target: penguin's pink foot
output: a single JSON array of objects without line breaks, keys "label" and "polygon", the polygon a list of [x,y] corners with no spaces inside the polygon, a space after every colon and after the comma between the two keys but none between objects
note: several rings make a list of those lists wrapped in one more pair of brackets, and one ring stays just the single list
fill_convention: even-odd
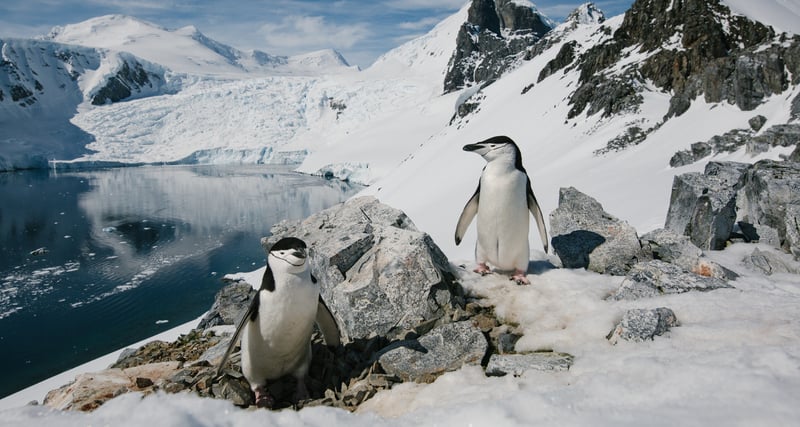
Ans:
[{"label": "penguin's pink foot", "polygon": [[259,386],[254,389],[255,399],[255,403],[257,407],[262,408],[273,409],[275,402],[273,398],[266,390],[264,386]]},{"label": "penguin's pink foot", "polygon": [[530,283],[526,276],[526,272],[518,269],[516,269],[514,275],[511,276],[509,280],[513,280],[514,281],[519,285],[529,285]]},{"label": "penguin's pink foot", "polygon": [[491,271],[489,267],[484,263],[479,263],[478,267],[472,271],[483,276],[484,276],[491,273]]}]

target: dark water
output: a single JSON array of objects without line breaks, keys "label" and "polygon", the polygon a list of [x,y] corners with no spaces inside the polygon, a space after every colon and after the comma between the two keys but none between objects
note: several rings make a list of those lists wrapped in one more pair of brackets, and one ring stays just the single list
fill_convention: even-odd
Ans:
[{"label": "dark water", "polygon": [[210,307],[225,274],[255,270],[266,262],[260,241],[274,223],[284,219],[300,219],[344,200],[360,189],[347,184],[293,173],[286,168],[262,166],[231,167],[205,166],[183,167],[170,166],[133,168],[67,173],[44,171],[0,174],[0,364],[4,372],[0,387],[0,398],[82,363],[196,318]]}]

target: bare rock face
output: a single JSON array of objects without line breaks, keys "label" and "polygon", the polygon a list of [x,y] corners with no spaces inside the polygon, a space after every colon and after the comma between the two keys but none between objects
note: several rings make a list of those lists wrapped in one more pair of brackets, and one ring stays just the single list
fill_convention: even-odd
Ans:
[{"label": "bare rock face", "polygon": [[796,259],[800,259],[800,212],[800,163],[765,160],[754,164],[745,174],[740,192],[739,215],[742,220],[747,223],[766,226],[777,230],[781,248],[785,251],[793,254]]},{"label": "bare rock face", "polygon": [[283,222],[272,228],[272,236],[261,241],[265,248],[284,236],[293,236],[303,240],[313,249],[311,269],[320,282],[322,295],[338,322],[345,341],[381,336],[391,340],[401,338],[409,331],[424,323],[434,322],[442,318],[455,307],[463,305],[463,291],[455,282],[447,258],[427,234],[417,230],[412,221],[402,212],[381,203],[372,196],[352,199],[298,222]]},{"label": "bare rock face", "polygon": [[561,188],[559,195],[559,207],[550,214],[550,227],[552,235],[552,246],[565,268],[583,268],[603,274],[624,275],[636,262],[647,258],[647,254],[643,251],[635,229],[627,223],[605,212],[599,202],[574,188]]},{"label": "bare rock face", "polygon": [[748,166],[747,164],[729,162],[725,163],[712,162],[707,165],[705,173],[690,173],[679,175],[674,178],[665,228],[676,233],[689,236],[692,242],[700,248],[718,250],[724,248],[736,221],[737,183]]},{"label": "bare rock face", "polygon": [[447,93],[477,84],[493,82],[512,66],[514,62],[521,58],[525,51],[552,29],[553,24],[534,9],[529,6],[522,5],[510,0],[473,0],[468,11],[468,18],[459,31],[456,41],[456,48],[450,60],[444,83],[444,92]]}]

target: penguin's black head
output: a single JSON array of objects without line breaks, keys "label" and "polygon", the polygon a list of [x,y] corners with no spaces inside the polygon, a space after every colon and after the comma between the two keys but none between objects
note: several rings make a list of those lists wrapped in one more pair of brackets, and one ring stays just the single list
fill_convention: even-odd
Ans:
[{"label": "penguin's black head", "polygon": [[521,152],[515,142],[510,138],[506,136],[496,136],[477,143],[465,145],[462,150],[474,152],[482,156],[485,160],[490,161],[499,158],[508,158],[514,162],[518,169],[522,170]]},{"label": "penguin's black head", "polygon": [[281,239],[272,246],[269,251],[269,255],[297,267],[305,264],[307,256],[307,246],[304,241],[293,237],[287,237]]}]

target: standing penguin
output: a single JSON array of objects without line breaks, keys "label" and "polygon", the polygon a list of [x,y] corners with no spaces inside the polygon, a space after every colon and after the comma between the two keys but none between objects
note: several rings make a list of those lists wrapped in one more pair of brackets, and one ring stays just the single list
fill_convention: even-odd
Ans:
[{"label": "standing penguin", "polygon": [[523,166],[520,149],[508,136],[497,136],[477,143],[465,145],[462,150],[475,152],[488,161],[482,172],[476,191],[465,206],[458,221],[455,233],[456,246],[460,243],[469,225],[477,213],[477,230],[476,259],[478,266],[474,271],[483,275],[490,273],[489,263],[498,270],[515,271],[510,278],[520,284],[529,284],[526,274],[529,260],[529,211],[535,218],[545,252],[548,252],[548,240],[542,212],[532,191],[530,180]]},{"label": "standing penguin", "polygon": [[320,295],[320,289],[309,269],[306,244],[300,239],[290,237],[281,239],[270,248],[267,258],[267,265],[260,288],[237,326],[228,348],[218,367],[218,376],[236,344],[241,336],[241,359],[242,371],[255,395],[256,406],[272,408],[274,400],[267,392],[265,387],[268,380],[274,380],[290,373],[297,379],[296,400],[308,398],[305,380],[311,361],[311,337],[315,320],[328,346],[339,346],[340,336],[338,326]]}]

